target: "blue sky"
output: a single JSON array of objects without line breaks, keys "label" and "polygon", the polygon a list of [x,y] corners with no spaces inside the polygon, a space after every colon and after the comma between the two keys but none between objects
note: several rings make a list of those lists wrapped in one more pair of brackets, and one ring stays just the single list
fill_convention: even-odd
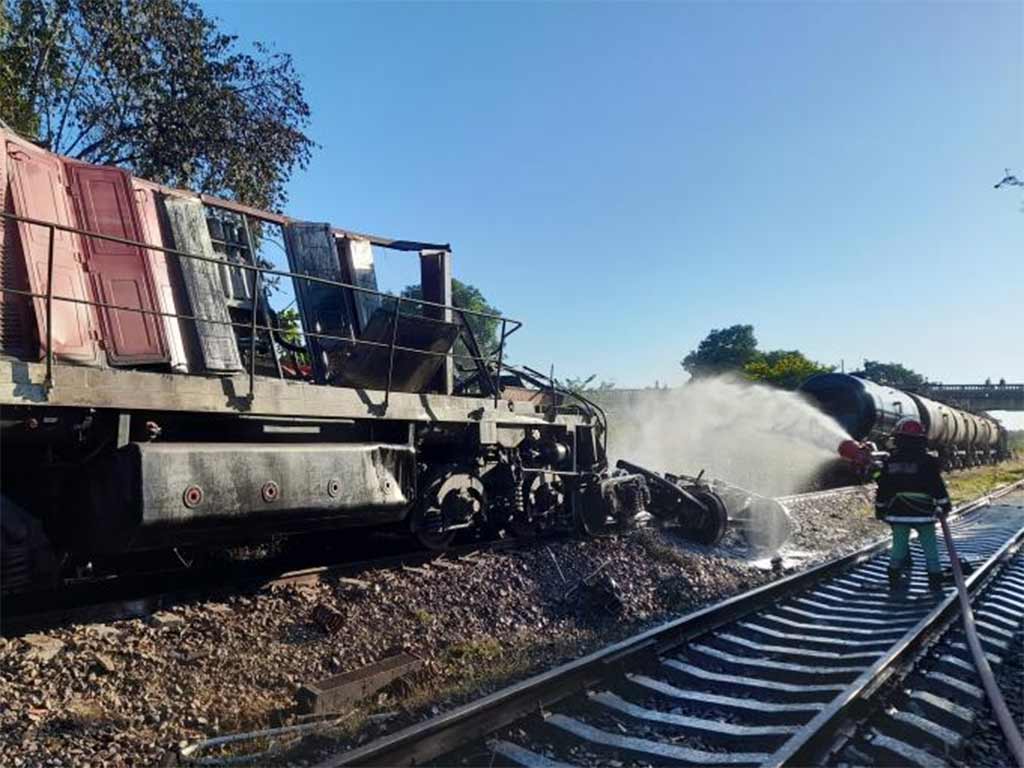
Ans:
[{"label": "blue sky", "polygon": [[[1024,380],[1024,191],[992,189],[1006,166],[1024,173],[1024,3],[491,4],[330,4],[207,2],[203,6],[244,41],[261,40],[293,55],[313,111],[310,133],[320,145],[308,169],[292,177],[289,214],[380,234],[453,243],[455,275],[477,286],[501,311],[526,323],[511,345],[512,358],[567,376],[597,375],[626,387],[685,380],[678,362],[712,328],[752,322],[763,348],[797,348],[823,362],[855,366],[864,358],[900,361],[940,381]],[[415,280],[416,263],[408,255],[388,257],[377,266],[386,288]]]}]

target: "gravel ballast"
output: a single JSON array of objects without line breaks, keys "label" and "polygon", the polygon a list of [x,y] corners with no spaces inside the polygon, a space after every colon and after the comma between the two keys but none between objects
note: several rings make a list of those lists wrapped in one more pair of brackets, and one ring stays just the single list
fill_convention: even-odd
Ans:
[{"label": "gravel ballast", "polygon": [[[180,744],[218,735],[296,722],[294,696],[298,686],[372,663],[402,648],[422,656],[426,666],[406,690],[371,697],[350,720],[344,740],[358,743],[593,650],[659,622],[858,547],[887,533],[870,515],[870,492],[858,490],[787,501],[798,528],[790,548],[802,554],[773,569],[744,558],[732,547],[714,550],[692,545],[668,530],[649,528],[609,539],[541,541],[525,549],[492,552],[446,567],[395,568],[359,574],[360,584],[329,576],[315,584],[172,606],[150,618],[60,628],[31,637],[0,639],[0,764],[16,766],[57,765],[152,765],[175,760]],[[600,591],[581,589],[565,600],[572,585],[599,568],[618,585],[622,605],[610,607]],[[327,605],[343,617],[342,630],[330,635],[312,617],[317,605]]]}]

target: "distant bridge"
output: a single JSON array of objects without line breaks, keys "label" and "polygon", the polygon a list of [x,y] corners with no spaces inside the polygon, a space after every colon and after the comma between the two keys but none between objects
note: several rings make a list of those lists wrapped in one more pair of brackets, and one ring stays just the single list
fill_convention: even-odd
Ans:
[{"label": "distant bridge", "polygon": [[970,410],[981,411],[1003,410],[1010,411],[1024,411],[1024,384],[1004,384],[961,385],[955,384],[926,384],[920,389],[923,395]]}]

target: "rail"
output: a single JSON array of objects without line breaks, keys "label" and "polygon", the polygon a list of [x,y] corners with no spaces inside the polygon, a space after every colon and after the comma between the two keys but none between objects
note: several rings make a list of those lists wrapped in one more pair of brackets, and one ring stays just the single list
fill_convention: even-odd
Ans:
[{"label": "rail", "polygon": [[[908,632],[885,654],[848,686],[843,693],[802,728],[773,757],[769,765],[779,767],[808,765],[823,751],[843,721],[855,716],[864,705],[864,701],[893,676],[900,667],[959,615],[957,611],[958,594],[954,589]],[[1008,559],[1019,546],[1024,536],[1024,528],[1007,541],[967,579],[967,589],[972,595],[992,576],[997,566]],[[1016,481],[968,505],[964,509],[976,508],[1024,486],[1024,481]]]},{"label": "rail", "polygon": [[[318,764],[317,768],[333,768],[350,765],[421,765],[551,705],[600,680],[628,670],[700,636],[715,631],[779,601],[792,596],[863,563],[889,546],[887,537],[857,551],[736,596],[668,622],[445,713],[359,747],[335,755]],[[863,674],[829,706],[767,759],[770,765],[807,764],[805,759],[827,729],[836,723],[862,695],[875,690],[879,674],[892,670],[896,657],[902,658],[921,643],[908,632],[885,659],[870,668],[873,675]],[[953,515],[962,516],[1022,486],[1023,481],[1008,485],[957,509]],[[1008,553],[1005,545],[971,577],[976,586]],[[934,623],[936,614],[947,617],[956,595],[948,595],[927,616]],[[923,620],[914,629],[933,625]],[[1015,539],[1024,534],[1021,528]]]},{"label": "rail", "polygon": [[[56,232],[61,231],[80,236],[134,247],[221,266],[226,263],[223,259],[115,236],[98,233],[76,227],[0,211],[0,217],[6,220],[44,228],[48,230],[46,292],[42,293],[0,285],[0,292],[45,301],[45,368],[44,389],[47,395],[55,388],[53,337],[53,302],[58,301],[110,310],[129,312],[150,316],[245,329],[251,334],[248,359],[249,399],[251,404],[255,398],[256,339],[261,332],[266,332],[273,345],[273,335],[282,329],[268,324],[258,323],[259,293],[266,274],[381,297],[383,306],[386,302],[394,302],[390,342],[384,342],[310,331],[303,328],[303,337],[388,349],[389,360],[383,410],[387,410],[393,383],[395,352],[473,361],[481,371],[486,372],[496,405],[499,398],[504,346],[508,338],[523,325],[521,321],[495,314],[417,298],[405,297],[349,283],[253,264],[230,262],[229,267],[254,273],[252,319],[246,322],[216,319],[178,312],[169,312],[115,304],[96,300],[54,295],[53,284]],[[497,348],[486,354],[462,354],[409,347],[397,343],[399,318],[403,304],[421,309],[427,307],[456,313],[462,318],[461,329],[468,329],[467,315],[501,322],[500,338]],[[494,363],[494,374],[487,363]]]}]

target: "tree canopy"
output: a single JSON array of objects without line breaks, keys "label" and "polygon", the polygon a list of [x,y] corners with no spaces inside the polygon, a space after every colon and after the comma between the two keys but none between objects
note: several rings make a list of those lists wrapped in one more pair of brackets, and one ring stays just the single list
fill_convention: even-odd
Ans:
[{"label": "tree canopy", "polygon": [[692,351],[682,360],[681,365],[694,377],[713,375],[740,370],[758,357],[757,342],[752,325],[737,324],[723,329],[713,329],[699,344],[697,350]]},{"label": "tree canopy", "polygon": [[[500,315],[501,311],[491,305],[477,288],[453,277],[452,282],[452,296],[454,305],[463,309],[495,315]],[[467,314],[466,319],[484,355],[496,351],[500,340],[499,335],[500,320]],[[409,298],[422,298],[421,286],[417,284],[404,288],[401,296]]]},{"label": "tree canopy", "polygon": [[787,389],[795,389],[806,379],[813,375],[832,371],[833,367],[822,365],[807,358],[798,351],[787,351],[779,350],[765,354],[744,366],[743,372],[746,377],[752,380],[770,384],[777,387]]},{"label": "tree canopy", "polygon": [[734,373],[749,379],[788,389],[794,389],[805,379],[814,374],[832,371],[833,367],[823,365],[809,359],[798,350],[759,350],[753,326],[739,324],[723,329],[714,329],[701,341],[696,350],[690,352],[682,361],[682,366],[696,378],[727,373]]},{"label": "tree canopy", "polygon": [[285,202],[285,184],[293,169],[306,167],[314,144],[304,132],[311,113],[290,57],[258,43],[249,51],[240,50],[236,37],[222,32],[193,0],[4,0],[0,29],[0,113],[14,129],[40,141],[54,151],[89,162],[124,166],[140,176],[172,185],[237,199],[259,208],[278,208]]},{"label": "tree canopy", "polygon": [[924,376],[898,363],[893,362],[885,363],[865,359],[863,368],[853,374],[882,385],[902,389],[918,389],[923,386],[926,380]]}]

